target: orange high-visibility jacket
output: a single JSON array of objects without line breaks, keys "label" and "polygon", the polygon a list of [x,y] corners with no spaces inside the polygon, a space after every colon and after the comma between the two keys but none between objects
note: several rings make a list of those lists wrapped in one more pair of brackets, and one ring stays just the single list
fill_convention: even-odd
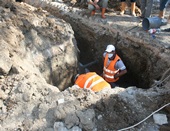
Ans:
[{"label": "orange high-visibility jacket", "polygon": [[108,66],[108,55],[107,52],[104,60],[103,74],[103,78],[108,82],[115,82],[120,78],[116,78],[115,80],[114,75],[120,71],[116,69],[115,70],[115,65],[118,60],[120,60],[120,58],[117,54],[114,59],[115,60],[111,60]]},{"label": "orange high-visibility jacket", "polygon": [[109,83],[106,82],[102,77],[98,75],[94,72],[87,72],[89,73],[79,75],[75,82],[75,84],[76,84],[81,88],[94,90],[92,91],[96,92],[103,90],[101,89],[107,88],[111,88]]}]

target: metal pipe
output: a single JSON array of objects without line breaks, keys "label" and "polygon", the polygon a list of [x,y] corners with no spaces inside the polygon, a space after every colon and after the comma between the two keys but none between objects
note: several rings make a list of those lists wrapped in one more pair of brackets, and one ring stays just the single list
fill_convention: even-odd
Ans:
[{"label": "metal pipe", "polygon": [[84,68],[90,67],[91,66],[99,62],[97,61],[99,60],[94,60],[96,61],[93,61],[84,65],[81,63],[79,63],[81,67],[82,66]]},{"label": "metal pipe", "polygon": [[96,61],[93,61],[84,65],[83,64],[79,62],[79,69],[78,73],[81,74],[89,72],[88,66],[89,67],[99,62],[97,61],[99,60],[94,60]]}]

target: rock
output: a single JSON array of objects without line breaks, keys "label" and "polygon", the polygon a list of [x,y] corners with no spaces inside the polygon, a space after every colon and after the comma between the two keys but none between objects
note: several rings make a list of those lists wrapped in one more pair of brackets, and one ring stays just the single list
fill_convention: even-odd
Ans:
[{"label": "rock", "polygon": [[76,113],[80,120],[80,124],[82,127],[84,129],[88,131],[89,130],[93,130],[95,126],[94,120],[95,114],[94,110],[93,109],[89,109],[83,112],[81,111],[79,111]]},{"label": "rock", "polygon": [[0,98],[4,100],[5,99],[8,97],[5,92],[0,89]]},{"label": "rock", "polygon": [[168,123],[167,118],[168,117],[164,114],[157,114],[159,113],[155,114],[154,113],[153,118],[155,123],[159,125],[167,124]]},{"label": "rock", "polygon": [[[5,50],[1,51],[0,60],[0,74],[8,74],[9,70],[11,69],[12,63],[12,62],[9,56],[9,51],[8,51],[4,49]],[[2,43],[0,48],[3,48],[3,44]]]},{"label": "rock", "polygon": [[23,99],[25,102],[29,102],[30,100],[30,94],[26,93],[23,94]]},{"label": "rock", "polygon": [[[66,116],[65,120],[65,124],[68,129],[72,128],[73,126],[79,125],[79,119],[76,115],[75,112],[74,114],[70,114]],[[76,130],[76,127],[75,128]],[[73,130],[74,129],[72,129],[72,130]]]},{"label": "rock", "polygon": [[57,103],[58,105],[64,103],[64,99],[61,99],[57,100]]},{"label": "rock", "polygon": [[72,127],[69,131],[81,131],[83,130],[79,127],[77,126]]},{"label": "rock", "polygon": [[65,127],[63,122],[55,122],[54,125],[53,129],[54,127],[54,131],[67,131],[69,130]]},{"label": "rock", "polygon": [[28,119],[24,119],[24,121],[22,122],[24,130],[29,130],[32,126],[33,122],[32,124],[32,120]]}]

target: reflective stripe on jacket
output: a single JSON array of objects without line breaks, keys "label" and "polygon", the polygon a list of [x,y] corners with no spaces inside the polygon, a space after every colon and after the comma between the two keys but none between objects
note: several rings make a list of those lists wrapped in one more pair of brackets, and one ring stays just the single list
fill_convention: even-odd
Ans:
[{"label": "reflective stripe on jacket", "polygon": [[113,61],[112,59],[108,65],[108,56],[107,52],[104,60],[103,74],[103,78],[108,82],[116,82],[119,78],[114,79],[114,75],[120,71],[116,69],[115,68],[116,62],[121,59],[120,58],[117,54],[114,59]]},{"label": "reflective stripe on jacket", "polygon": [[76,84],[81,88],[94,90],[92,91],[96,92],[103,90],[101,89],[107,88],[111,88],[109,83],[106,82],[102,77],[98,75],[94,72],[88,72],[90,73],[83,74],[78,76],[78,77],[75,82],[75,84]]}]

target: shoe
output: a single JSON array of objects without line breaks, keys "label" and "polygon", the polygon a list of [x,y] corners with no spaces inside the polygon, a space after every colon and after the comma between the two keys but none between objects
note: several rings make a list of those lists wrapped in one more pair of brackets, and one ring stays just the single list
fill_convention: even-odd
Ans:
[{"label": "shoe", "polygon": [[136,14],[134,12],[130,14],[133,16],[136,17]]},{"label": "shoe", "polygon": [[120,15],[124,15],[126,7],[126,3],[125,2],[121,2],[121,7],[120,8],[121,10]]},{"label": "shoe", "polygon": [[136,5],[136,3],[135,2],[131,2],[131,15],[135,17],[136,17],[135,11]]},{"label": "shoe", "polygon": [[124,11],[121,11],[120,14],[122,17],[124,15]]}]

